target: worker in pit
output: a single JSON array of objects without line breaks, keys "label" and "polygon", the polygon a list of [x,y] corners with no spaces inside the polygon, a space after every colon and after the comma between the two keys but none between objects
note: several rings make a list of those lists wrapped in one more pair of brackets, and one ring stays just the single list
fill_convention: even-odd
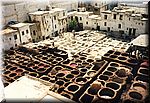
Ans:
[{"label": "worker in pit", "polygon": [[129,51],[129,57],[131,57],[133,52],[133,47],[134,49],[133,43],[131,43],[128,51]]}]

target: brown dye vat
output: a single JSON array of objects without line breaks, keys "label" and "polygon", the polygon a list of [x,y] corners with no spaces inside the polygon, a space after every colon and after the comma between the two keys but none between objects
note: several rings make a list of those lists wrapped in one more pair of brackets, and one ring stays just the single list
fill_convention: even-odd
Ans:
[{"label": "brown dye vat", "polygon": [[24,58],[24,61],[28,61],[29,59],[28,58]]},{"label": "brown dye vat", "polygon": [[129,54],[125,53],[121,53],[122,56],[129,56]]},{"label": "brown dye vat", "polygon": [[80,100],[81,102],[86,103],[92,103],[92,102],[94,98],[94,96],[88,94],[84,94],[84,96],[83,94]]},{"label": "brown dye vat", "polygon": [[74,75],[70,74],[68,74],[67,76],[66,74],[66,79],[70,80],[70,79],[74,78]]},{"label": "brown dye vat", "polygon": [[126,77],[127,75],[126,71],[124,70],[126,69],[121,69],[117,71],[116,74],[118,77]]},{"label": "brown dye vat", "polygon": [[60,80],[56,81],[56,84],[60,85],[58,86],[63,86],[65,82],[63,80]]},{"label": "brown dye vat", "polygon": [[53,61],[53,59],[49,59],[46,61],[51,62]]},{"label": "brown dye vat", "polygon": [[17,69],[17,67],[12,67],[8,70],[13,71]]},{"label": "brown dye vat", "polygon": [[11,68],[12,66],[11,65],[7,65],[6,68],[7,69]]},{"label": "brown dye vat", "polygon": [[30,63],[26,66],[30,67],[34,66],[34,63]]},{"label": "brown dye vat", "polygon": [[117,63],[111,63],[110,66],[119,67],[119,64]]},{"label": "brown dye vat", "polygon": [[86,84],[87,80],[87,78],[78,77],[78,79],[77,77],[75,81],[79,84]]},{"label": "brown dye vat", "polygon": [[117,58],[120,60],[126,60],[128,58],[124,57],[121,56]]},{"label": "brown dye vat", "polygon": [[38,55],[35,57],[40,58],[42,57],[42,55]]},{"label": "brown dye vat", "polygon": [[20,58],[22,56],[16,55],[15,58]]},{"label": "brown dye vat", "polygon": [[79,86],[74,84],[72,86],[71,84],[68,88],[68,90],[74,92],[78,90],[79,88]]},{"label": "brown dye vat", "polygon": [[82,73],[86,73],[87,71],[87,69],[85,68],[81,68],[80,71]]},{"label": "brown dye vat", "polygon": [[51,56],[51,59],[55,59],[56,57],[55,56]]},{"label": "brown dye vat", "polygon": [[149,75],[149,70],[147,69],[140,69],[139,72],[145,75]]},{"label": "brown dye vat", "polygon": [[23,69],[16,69],[15,72],[19,73],[23,72]]},{"label": "brown dye vat", "polygon": [[78,59],[74,61],[76,62],[74,63],[82,63],[82,61]]},{"label": "brown dye vat", "polygon": [[86,62],[91,63],[95,62],[94,61],[93,59],[87,59]]},{"label": "brown dye vat", "polygon": [[111,54],[115,51],[111,50],[108,50],[110,51],[106,52]]},{"label": "brown dye vat", "polygon": [[64,77],[66,75],[63,73],[59,73],[55,76],[57,77],[61,78],[59,77]]},{"label": "brown dye vat", "polygon": [[113,67],[108,67],[107,70],[113,72],[117,71],[117,68]]},{"label": "brown dye vat", "polygon": [[141,100],[142,100],[143,97],[142,94],[141,94],[137,92],[135,92],[133,91],[129,93],[129,96],[134,99]]},{"label": "brown dye vat", "polygon": [[22,76],[15,76],[14,78],[15,80],[21,77]]},{"label": "brown dye vat", "polygon": [[137,89],[138,90],[142,90],[143,89],[145,91],[147,87],[141,83],[137,83],[133,84],[133,87]]},{"label": "brown dye vat", "polygon": [[6,75],[12,72],[8,70],[7,70],[2,73],[5,75]]},{"label": "brown dye vat", "polygon": [[46,69],[41,67],[42,68],[39,68],[38,67],[37,72],[43,73],[47,70]]},{"label": "brown dye vat", "polygon": [[14,77],[18,74],[15,73],[11,73],[10,72],[9,77]]},{"label": "brown dye vat", "polygon": [[52,63],[52,65],[56,65],[58,62],[54,60],[50,63]]},{"label": "brown dye vat", "polygon": [[149,82],[149,77],[147,76],[141,75],[143,76],[138,76],[134,77],[136,78],[136,82],[137,81]]},{"label": "brown dye vat", "polygon": [[51,80],[50,79],[49,77],[45,75],[45,76],[40,77],[40,79],[47,81]]},{"label": "brown dye vat", "polygon": [[32,62],[35,64],[39,64],[41,62],[36,61]]},{"label": "brown dye vat", "polygon": [[37,65],[43,67],[44,65],[45,64],[41,63]]},{"label": "brown dye vat", "polygon": [[93,66],[86,66],[87,69],[89,69]]},{"label": "brown dye vat", "polygon": [[115,51],[117,52],[114,52],[115,55],[120,55],[122,53]]},{"label": "brown dye vat", "polygon": [[39,75],[37,73],[33,72],[29,72],[29,75],[34,77],[38,77]]},{"label": "brown dye vat", "polygon": [[110,78],[109,77],[104,75],[100,75],[98,78],[98,79],[106,81]]},{"label": "brown dye vat", "polygon": [[106,82],[106,87],[112,88],[112,89],[116,90],[120,88],[120,87],[117,83],[109,82],[107,84]]},{"label": "brown dye vat", "polygon": [[81,56],[80,59],[81,60],[86,60],[86,58]]},{"label": "brown dye vat", "polygon": [[64,91],[64,87],[59,87],[57,91],[58,94],[60,94]]},{"label": "brown dye vat", "polygon": [[63,69],[64,68],[60,66],[56,66],[55,65],[54,70],[58,71]]},{"label": "brown dye vat", "polygon": [[60,57],[57,57],[55,60],[60,62],[60,61],[64,60]]},{"label": "brown dye vat", "polygon": [[47,60],[49,58],[45,57],[42,57],[43,60]]},{"label": "brown dye vat", "polygon": [[108,53],[104,54],[104,56],[111,56],[109,55],[111,54]]},{"label": "brown dye vat", "polygon": [[40,67],[37,66],[32,67],[33,70],[36,70]]},{"label": "brown dye vat", "polygon": [[71,74],[75,75],[79,75],[79,71],[75,70],[73,70],[72,69]]},{"label": "brown dye vat", "polygon": [[77,55],[75,55],[71,57],[75,58],[79,58],[79,56]]},{"label": "brown dye vat", "polygon": [[[100,98],[109,99],[113,99],[113,98],[115,95],[115,91],[111,90],[113,89],[106,88],[102,88],[98,93],[98,95]],[[106,98],[102,96],[108,96]]]},{"label": "brown dye vat", "polygon": [[117,56],[115,55],[110,55],[110,58],[117,58]]},{"label": "brown dye vat", "polygon": [[114,74],[112,72],[106,71],[102,73],[104,74],[102,75],[112,76]]},{"label": "brown dye vat", "polygon": [[24,66],[27,66],[29,64],[25,62],[21,64]]}]

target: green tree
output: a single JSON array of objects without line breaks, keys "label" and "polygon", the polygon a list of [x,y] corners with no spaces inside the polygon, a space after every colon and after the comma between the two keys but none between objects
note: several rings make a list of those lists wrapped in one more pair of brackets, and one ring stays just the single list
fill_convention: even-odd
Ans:
[{"label": "green tree", "polygon": [[76,30],[77,25],[77,21],[75,20],[71,20],[69,23],[69,29],[72,30]]}]

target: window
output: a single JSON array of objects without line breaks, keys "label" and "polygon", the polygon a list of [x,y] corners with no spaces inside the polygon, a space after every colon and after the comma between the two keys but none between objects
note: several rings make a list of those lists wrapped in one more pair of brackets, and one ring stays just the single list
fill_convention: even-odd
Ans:
[{"label": "window", "polygon": [[71,16],[71,20],[73,20],[73,16]]},{"label": "window", "polygon": [[143,26],[143,23],[142,24]]},{"label": "window", "polygon": [[113,19],[116,19],[116,15],[115,13]]},{"label": "window", "polygon": [[45,40],[45,36],[43,36],[43,40]]},{"label": "window", "polygon": [[15,44],[15,47],[17,47],[17,44]]},{"label": "window", "polygon": [[118,28],[121,28],[121,24],[118,24]]},{"label": "window", "polygon": [[107,19],[107,15],[104,15],[104,19]]},{"label": "window", "polygon": [[140,26],[140,23],[139,24]]},{"label": "window", "polygon": [[8,39],[11,40],[11,38]]},{"label": "window", "polygon": [[85,23],[88,24],[88,22]]},{"label": "window", "polygon": [[17,39],[17,35],[14,35],[14,39],[16,40]]},{"label": "window", "polygon": [[82,17],[80,17],[80,20],[82,20]]},{"label": "window", "polygon": [[28,32],[30,31],[26,30],[26,34],[28,34]]},{"label": "window", "polygon": [[128,28],[127,29],[128,31]]},{"label": "window", "polygon": [[47,30],[48,32],[48,29]]},{"label": "window", "polygon": [[33,32],[33,35],[36,35],[35,29]]},{"label": "window", "polygon": [[123,20],[123,15],[120,15],[120,20]]},{"label": "window", "polygon": [[54,20],[56,20],[56,16],[54,16]]},{"label": "window", "polygon": [[108,23],[104,22],[104,26],[107,26],[107,24]]},{"label": "window", "polygon": [[97,6],[97,3],[95,3],[95,6]]},{"label": "window", "polygon": [[63,16],[65,16],[65,12],[63,12]]},{"label": "window", "polygon": [[130,17],[129,20],[130,22]]},{"label": "window", "polygon": [[56,24],[55,27],[56,29]]},{"label": "window", "polygon": [[22,31],[22,35],[24,35],[24,31]]}]

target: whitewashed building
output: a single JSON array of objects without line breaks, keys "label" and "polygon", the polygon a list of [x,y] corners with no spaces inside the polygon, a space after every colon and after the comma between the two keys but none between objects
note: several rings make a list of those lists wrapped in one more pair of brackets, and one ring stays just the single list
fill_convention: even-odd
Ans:
[{"label": "whitewashed building", "polygon": [[41,31],[40,24],[39,22],[34,22],[36,23],[29,23],[29,27],[32,39],[33,44],[34,42],[38,42],[41,41],[40,38]]},{"label": "whitewashed building", "polygon": [[20,42],[21,44],[25,44],[31,42],[32,40],[30,33],[29,24],[27,23],[17,23],[19,24],[10,25],[11,28],[18,30],[20,38]]},{"label": "whitewashed building", "polygon": [[10,28],[8,28],[1,31],[1,33],[2,37],[1,35],[2,39],[3,47],[2,49],[4,50],[8,50],[14,48],[15,48],[19,45],[21,44],[19,33],[18,31]]},{"label": "whitewashed building", "polygon": [[49,11],[35,11],[37,12],[29,13],[30,19],[30,21],[35,22],[39,22],[40,23],[40,27],[41,33],[39,35],[39,40],[44,40],[49,37],[51,36],[52,32],[52,19],[51,21],[52,17],[52,16],[49,15]]}]

